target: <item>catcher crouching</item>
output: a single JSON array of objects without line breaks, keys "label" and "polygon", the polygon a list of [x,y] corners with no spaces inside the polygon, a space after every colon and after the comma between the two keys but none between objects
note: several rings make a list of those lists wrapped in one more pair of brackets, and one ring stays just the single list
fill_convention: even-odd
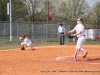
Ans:
[{"label": "catcher crouching", "polygon": [[23,42],[21,44],[22,47],[21,50],[25,50],[26,45],[27,46],[31,48],[31,50],[35,50],[34,49],[32,45],[32,43],[26,36],[25,38],[25,34],[23,34],[21,35]]}]

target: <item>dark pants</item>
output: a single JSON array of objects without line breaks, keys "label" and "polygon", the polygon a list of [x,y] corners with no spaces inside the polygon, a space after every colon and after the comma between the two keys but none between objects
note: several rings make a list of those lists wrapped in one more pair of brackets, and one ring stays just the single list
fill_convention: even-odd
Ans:
[{"label": "dark pants", "polygon": [[65,37],[64,33],[60,33],[59,35],[60,41],[60,45],[64,45],[64,41]]}]

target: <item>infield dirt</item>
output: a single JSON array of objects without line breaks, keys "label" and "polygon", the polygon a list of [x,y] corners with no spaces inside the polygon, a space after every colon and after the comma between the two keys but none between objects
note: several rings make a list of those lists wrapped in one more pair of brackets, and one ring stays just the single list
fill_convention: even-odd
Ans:
[{"label": "infield dirt", "polygon": [[[77,59],[77,61],[73,62],[74,61],[70,61],[74,54],[75,50],[75,45],[68,45],[60,46],[56,45],[58,46],[53,46],[37,47],[33,47],[36,49],[33,51],[28,48],[25,50],[20,50],[20,48],[16,49],[4,50],[0,50],[0,75],[100,75],[100,46],[98,45],[84,45],[83,47],[88,53],[87,57],[84,59],[83,60],[83,56],[82,52],[79,52]],[[58,58],[60,58],[60,60],[55,60]]]}]

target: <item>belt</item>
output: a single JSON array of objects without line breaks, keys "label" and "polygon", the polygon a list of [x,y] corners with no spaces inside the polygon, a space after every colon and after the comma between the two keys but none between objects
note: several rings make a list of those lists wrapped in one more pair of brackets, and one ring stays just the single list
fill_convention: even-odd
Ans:
[{"label": "belt", "polygon": [[64,34],[64,32],[63,32],[59,34]]},{"label": "belt", "polygon": [[78,36],[78,38],[84,36],[85,37],[87,35],[80,35],[82,36]]},{"label": "belt", "polygon": [[85,36],[84,34],[83,36]]}]

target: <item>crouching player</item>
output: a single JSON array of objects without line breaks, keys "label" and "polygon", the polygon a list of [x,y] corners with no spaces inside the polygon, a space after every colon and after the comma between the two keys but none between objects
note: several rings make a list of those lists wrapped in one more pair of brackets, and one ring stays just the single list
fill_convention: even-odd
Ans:
[{"label": "crouching player", "polygon": [[28,39],[25,35],[26,34],[22,34],[21,37],[23,41],[21,44],[22,47],[21,50],[25,50],[26,45],[27,46],[30,47],[31,50],[34,50],[34,48],[33,48],[31,40]]}]

